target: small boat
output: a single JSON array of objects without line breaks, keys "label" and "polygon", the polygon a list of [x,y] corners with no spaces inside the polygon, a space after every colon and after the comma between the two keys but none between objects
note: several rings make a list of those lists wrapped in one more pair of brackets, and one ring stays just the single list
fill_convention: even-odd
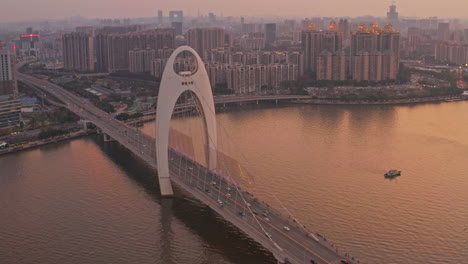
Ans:
[{"label": "small boat", "polygon": [[391,170],[384,174],[385,177],[394,177],[399,176],[401,175],[401,171],[395,170]]}]

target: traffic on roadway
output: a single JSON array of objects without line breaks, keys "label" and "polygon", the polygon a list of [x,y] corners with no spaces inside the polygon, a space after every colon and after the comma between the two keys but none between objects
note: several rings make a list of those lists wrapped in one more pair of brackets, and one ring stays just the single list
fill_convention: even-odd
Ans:
[{"label": "traffic on roadway", "polygon": [[[280,262],[287,263],[326,263],[330,264],[347,263],[359,263],[359,261],[344,258],[337,249],[329,245],[320,235],[309,232],[294,219],[278,212],[266,204],[259,201],[251,194],[228,182],[225,178],[211,171],[170,148],[169,152],[171,179],[242,230],[248,235],[271,251]],[[94,106],[90,101],[75,95],[56,85],[18,72],[17,76],[20,81],[33,85],[53,95],[62,101],[67,108],[84,119],[95,125],[106,134],[127,148],[157,169],[154,138],[143,134],[138,130],[112,117],[107,113]]]}]

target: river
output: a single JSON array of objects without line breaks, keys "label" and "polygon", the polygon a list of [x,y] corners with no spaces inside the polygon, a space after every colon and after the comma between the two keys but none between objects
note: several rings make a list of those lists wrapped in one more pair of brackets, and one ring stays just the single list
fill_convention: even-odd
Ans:
[{"label": "river", "polygon": [[[468,120],[468,101],[408,106],[318,106],[306,105],[255,107],[225,111],[217,115],[220,149],[241,162],[251,175],[247,188],[252,189],[259,198],[282,210],[288,211],[308,228],[322,234],[338,246],[367,263],[468,263]],[[274,263],[272,256],[261,247],[205,206],[177,187],[174,199],[161,199],[155,182],[156,172],[116,143],[105,143],[97,136],[59,143],[0,157],[0,263],[201,263]],[[391,180],[383,178],[383,173],[394,168],[401,170],[403,175]],[[142,129],[146,133],[153,134],[154,124],[148,124]],[[173,120],[175,126],[184,120]]]}]

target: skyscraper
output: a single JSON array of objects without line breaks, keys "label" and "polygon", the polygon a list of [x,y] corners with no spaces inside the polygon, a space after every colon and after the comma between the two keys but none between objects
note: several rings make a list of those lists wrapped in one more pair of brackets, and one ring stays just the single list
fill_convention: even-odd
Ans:
[{"label": "skyscraper", "polygon": [[265,41],[267,46],[271,45],[275,40],[276,42],[276,24],[274,23],[268,23],[270,24],[265,24],[265,33],[266,41]]},{"label": "skyscraper", "polygon": [[27,28],[26,33],[21,35],[17,46],[17,55],[27,57],[32,56],[36,56],[39,54],[40,48],[40,41],[39,36],[40,36],[38,32],[33,32],[32,28]]},{"label": "skyscraper", "polygon": [[169,14],[169,21],[170,23],[177,22],[183,22],[184,18],[183,13],[183,11],[178,10],[180,11],[170,11]]},{"label": "skyscraper", "polygon": [[79,32],[75,32],[63,35],[63,45],[64,67],[67,70],[82,72],[89,72],[94,71],[95,62],[94,55],[94,41],[93,36],[87,33]]},{"label": "skyscraper", "polygon": [[396,10],[397,7],[396,7],[395,3],[392,3],[389,7],[389,12],[387,12],[387,18],[390,20],[398,20],[398,12]]},{"label": "skyscraper", "polygon": [[162,10],[158,10],[158,24],[161,25],[163,24],[163,12]]}]

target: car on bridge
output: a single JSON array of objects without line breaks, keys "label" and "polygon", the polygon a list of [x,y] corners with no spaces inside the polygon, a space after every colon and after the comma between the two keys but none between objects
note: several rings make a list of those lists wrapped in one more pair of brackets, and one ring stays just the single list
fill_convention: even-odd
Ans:
[{"label": "car on bridge", "polygon": [[289,227],[285,226],[282,228],[287,231],[290,231],[291,229]]}]

